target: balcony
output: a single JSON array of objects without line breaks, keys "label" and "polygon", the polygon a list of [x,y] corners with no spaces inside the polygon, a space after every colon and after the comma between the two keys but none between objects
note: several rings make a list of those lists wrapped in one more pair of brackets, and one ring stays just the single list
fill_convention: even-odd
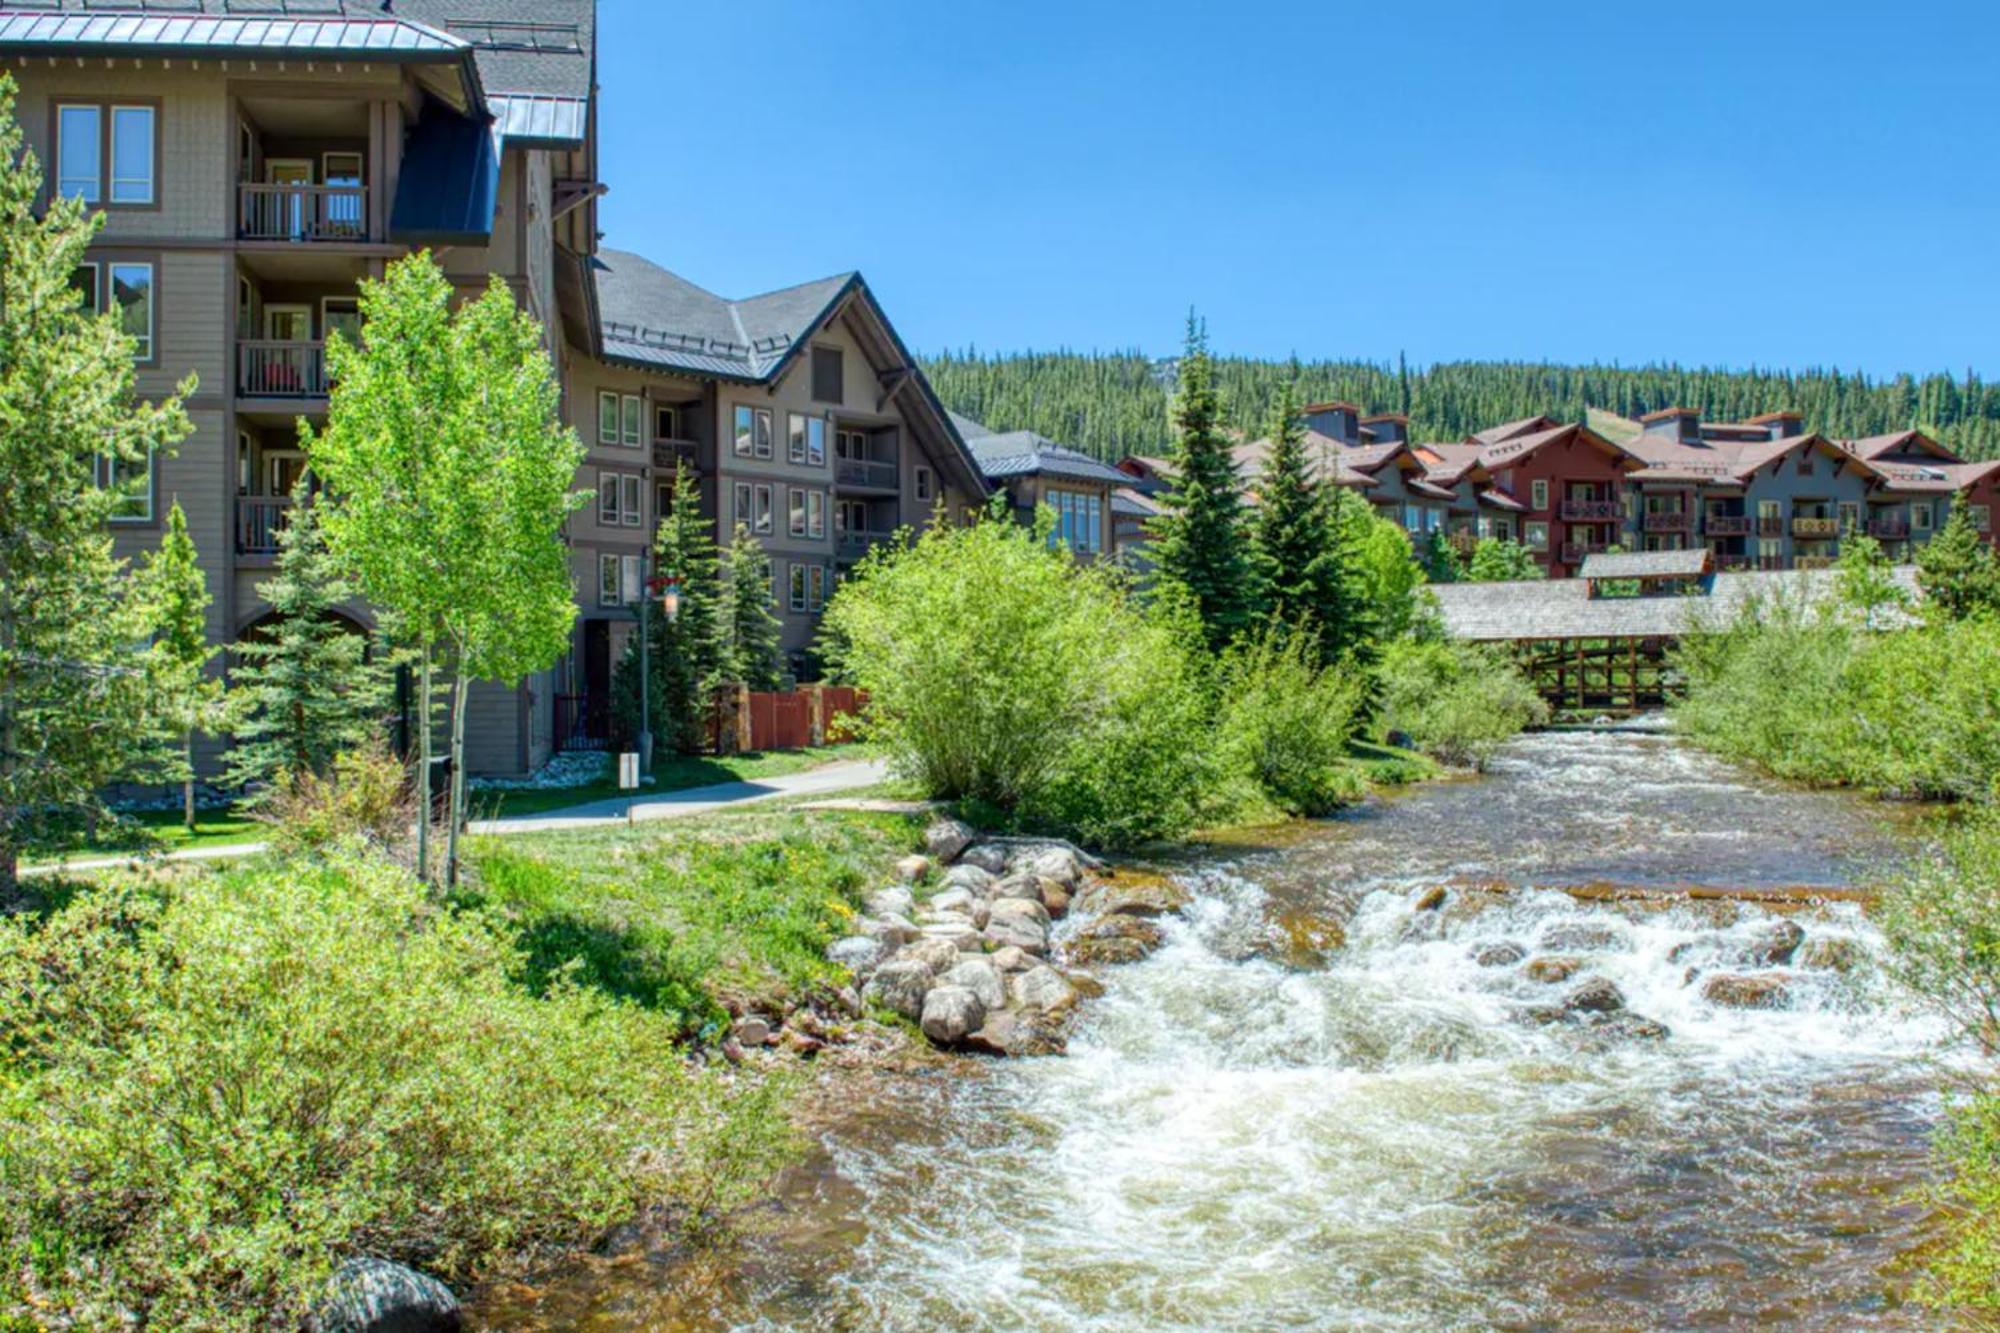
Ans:
[{"label": "balcony", "polygon": [[1470,556],[1476,548],[1478,540],[1476,533],[1468,530],[1457,530],[1449,533],[1446,540],[1450,548],[1461,556]]},{"label": "balcony", "polygon": [[1756,567],[1756,558],[1748,555],[1740,554],[1717,553],[1713,556],[1716,569],[1722,572],[1733,572],[1746,571]]},{"label": "balcony", "polygon": [[1800,539],[1821,540],[1838,538],[1840,530],[1839,519],[1832,517],[1793,517],[1791,525],[1792,536]]},{"label": "balcony", "polygon": [[1905,540],[1911,535],[1907,517],[1898,515],[1880,517],[1869,520],[1866,526],[1867,535],[1882,540]]},{"label": "balcony", "polygon": [[1560,518],[1568,522],[1603,523],[1616,523],[1622,521],[1622,506],[1616,500],[1564,500],[1560,507]]},{"label": "balcony", "polygon": [[319,341],[238,341],[237,392],[244,397],[307,399],[326,397],[330,388],[326,373],[324,343]]},{"label": "balcony", "polygon": [[1643,531],[1647,533],[1684,533],[1692,531],[1692,516],[1688,511],[1649,511],[1643,515]]},{"label": "balcony", "polygon": [[835,483],[841,487],[895,491],[900,489],[898,466],[894,461],[837,459],[835,465]]},{"label": "balcony", "polygon": [[1606,553],[1609,548],[1608,543],[1567,541],[1558,548],[1561,562],[1566,565],[1579,565],[1590,555]]},{"label": "balcony", "polygon": [[1756,521],[1752,516],[1743,515],[1709,514],[1704,521],[1704,534],[1711,537],[1747,537],[1754,534]]},{"label": "balcony", "polygon": [[1784,522],[1782,518],[1773,516],[1759,516],[1756,520],[1755,536],[1775,538],[1784,536]]},{"label": "balcony", "polygon": [[894,533],[878,530],[855,530],[837,531],[835,541],[837,557],[844,560],[858,559],[876,544],[890,540]]},{"label": "balcony", "polygon": [[237,554],[249,556],[274,556],[279,550],[278,538],[285,526],[292,503],[289,496],[238,495],[235,502],[235,541]]},{"label": "balcony", "polygon": [[1795,570],[1820,570],[1832,568],[1835,563],[1834,557],[1821,555],[1810,556],[1806,555],[1801,555],[1796,557],[1793,563]]},{"label": "balcony", "polygon": [[238,237],[247,240],[307,243],[359,242],[368,240],[368,187],[364,185],[322,185],[239,182]]},{"label": "balcony", "polygon": [[695,441],[675,439],[656,439],[652,446],[652,462],[654,467],[672,473],[682,464],[686,465],[690,472],[698,472],[698,445]]}]

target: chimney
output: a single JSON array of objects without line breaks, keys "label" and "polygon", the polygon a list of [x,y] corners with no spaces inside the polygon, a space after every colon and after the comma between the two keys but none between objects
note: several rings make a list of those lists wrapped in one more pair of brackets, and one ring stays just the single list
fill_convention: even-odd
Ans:
[{"label": "chimney", "polygon": [[1395,413],[1383,413],[1360,418],[1359,426],[1372,434],[1374,443],[1378,444],[1406,442],[1409,437],[1407,416]]},{"label": "chimney", "polygon": [[1359,445],[1359,408],[1353,404],[1335,401],[1308,405],[1302,409],[1302,415],[1309,429],[1349,447]]},{"label": "chimney", "polygon": [[1766,426],[1772,440],[1781,440],[1803,434],[1802,415],[1794,411],[1777,411],[1749,417],[1749,424]]},{"label": "chimney", "polygon": [[1698,441],[1700,437],[1699,415],[1695,410],[1675,407],[1664,409],[1644,415],[1639,419],[1646,434],[1659,435],[1680,442]]}]

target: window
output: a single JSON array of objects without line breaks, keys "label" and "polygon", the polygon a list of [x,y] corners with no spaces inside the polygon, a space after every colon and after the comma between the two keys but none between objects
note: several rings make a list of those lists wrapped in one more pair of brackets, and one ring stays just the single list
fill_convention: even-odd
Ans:
[{"label": "window", "polygon": [[252,440],[247,432],[239,431],[237,437],[237,487],[239,495],[247,495],[251,492],[252,482]]},{"label": "window", "polygon": [[1913,532],[1929,532],[1932,528],[1933,510],[1931,502],[1914,502],[1910,505],[1911,525]]},{"label": "window", "polygon": [[597,493],[600,525],[618,526],[621,504],[618,473],[605,471],[600,472]]},{"label": "window", "polygon": [[355,345],[359,344],[360,317],[357,297],[328,297],[322,299],[322,338],[328,342],[337,337]]},{"label": "window", "polygon": [[143,205],[154,202],[154,108],[145,106],[117,106],[112,108],[111,174],[109,198],[111,203]]},{"label": "window", "polygon": [[1782,545],[1780,540],[1772,538],[1763,538],[1758,540],[1758,555],[1761,562],[1774,567],[1782,559]]},{"label": "window", "polygon": [[789,505],[788,530],[790,535],[803,537],[805,533],[805,491],[800,488],[789,488]]},{"label": "window", "polygon": [[760,535],[771,535],[774,529],[774,488],[769,484],[758,484],[755,488],[755,519],[752,531]]},{"label": "window", "polygon": [[789,417],[788,446],[788,458],[791,463],[802,464],[806,462],[806,426],[807,418],[804,414],[792,413]]},{"label": "window", "polygon": [[602,607],[624,606],[640,600],[644,596],[643,581],[644,560],[642,556],[635,554],[600,553],[598,603]]},{"label": "window", "polygon": [[772,410],[739,405],[734,410],[734,451],[739,456],[763,458],[772,458]]},{"label": "window", "polygon": [[788,604],[793,612],[816,613],[823,609],[826,589],[826,571],[823,565],[794,562],[789,566]]},{"label": "window", "polygon": [[602,471],[599,475],[598,499],[600,523],[607,526],[643,527],[643,500],[642,479],[636,474]]},{"label": "window", "polygon": [[622,603],[621,593],[622,589],[619,558],[613,554],[599,554],[599,578],[598,605],[603,606],[616,606]]},{"label": "window", "polygon": [[1990,505],[1967,505],[1967,511],[1973,527],[1978,532],[1983,534],[1991,532],[1991,516]]},{"label": "window", "polygon": [[600,391],[598,434],[600,443],[636,448],[642,444],[643,402],[639,395]]},{"label": "window", "polygon": [[809,419],[807,426],[807,453],[806,462],[811,466],[824,466],[826,459],[827,433],[827,422],[824,418],[814,417]]},{"label": "window", "polygon": [[924,466],[919,466],[914,469],[915,496],[918,501],[927,503],[933,499],[933,478],[931,468]]},{"label": "window", "polygon": [[1536,479],[1531,481],[1531,508],[1537,511],[1546,511],[1549,506],[1549,482],[1545,479]]},{"label": "window", "polygon": [[814,539],[822,539],[826,536],[825,521],[825,493],[814,490],[806,492],[807,536]]},{"label": "window", "polygon": [[754,521],[752,494],[751,484],[739,482],[734,484],[733,493],[732,522],[736,525],[749,529]]},{"label": "window", "polygon": [[88,314],[97,314],[101,308],[99,288],[99,266],[95,263],[84,263],[73,272],[71,282],[81,297],[81,309]]},{"label": "window", "polygon": [[803,612],[806,608],[806,588],[805,565],[795,562],[789,565],[789,608],[796,612]]},{"label": "window", "polygon": [[1843,536],[1859,532],[1861,528],[1860,505],[1855,502],[1839,502],[1837,506],[1838,527]]},{"label": "window", "polygon": [[92,203],[102,202],[102,108],[92,105],[62,105],[57,108],[57,193]]},{"label": "window", "polygon": [[859,431],[841,430],[836,433],[836,458],[843,460],[862,461],[868,459],[868,438],[865,433]]},{"label": "window", "polygon": [[136,340],[135,355],[140,362],[153,360],[154,312],[154,271],[151,263],[113,262],[108,267],[111,303],[119,310],[121,330]]},{"label": "window", "polygon": [[153,457],[150,451],[137,461],[118,458],[99,459],[98,478],[101,486],[116,493],[118,497],[110,516],[113,522],[145,522],[153,519]]},{"label": "window", "polygon": [[844,359],[840,349],[827,347],[815,347],[811,349],[812,395],[816,401],[839,404],[843,401]]},{"label": "window", "polygon": [[1089,493],[1052,489],[1046,493],[1046,503],[1055,511],[1056,521],[1049,535],[1050,544],[1064,543],[1074,552],[1086,554],[1099,552],[1102,548],[1101,515],[1102,505],[1099,497]]},{"label": "window", "polygon": [[625,447],[639,448],[643,443],[643,402],[640,395],[627,395],[622,396],[622,424],[620,441]]},{"label": "window", "polygon": [[683,438],[680,433],[678,411],[676,407],[665,405],[656,406],[655,429],[655,438],[662,440],[677,440]]},{"label": "window", "polygon": [[156,109],[150,106],[71,103],[56,107],[56,193],[88,202],[147,207],[155,202],[156,164]]},{"label": "window", "polygon": [[1529,521],[1523,524],[1525,543],[1529,548],[1538,551],[1546,551],[1548,547],[1548,526],[1547,522]]}]

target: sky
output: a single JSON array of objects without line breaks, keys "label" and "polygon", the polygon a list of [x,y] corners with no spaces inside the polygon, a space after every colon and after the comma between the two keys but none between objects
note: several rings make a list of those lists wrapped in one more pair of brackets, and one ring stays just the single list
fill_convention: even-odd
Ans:
[{"label": "sky", "polygon": [[911,349],[1177,351],[1189,308],[1201,314],[1220,353],[1305,358],[1513,359],[2000,374],[2000,175],[1993,146],[2000,127],[2000,4],[1531,2],[1333,3],[914,0],[599,0],[604,244],[638,251],[707,289],[732,298],[859,268]]}]

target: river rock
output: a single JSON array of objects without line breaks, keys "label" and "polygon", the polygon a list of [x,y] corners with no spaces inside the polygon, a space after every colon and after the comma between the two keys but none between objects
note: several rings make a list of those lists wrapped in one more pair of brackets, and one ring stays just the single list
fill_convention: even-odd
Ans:
[{"label": "river rock", "polygon": [[1311,909],[1294,907],[1279,912],[1266,929],[1264,942],[1255,951],[1268,954],[1283,966],[1296,971],[1314,971],[1323,969],[1332,953],[1340,949],[1345,944],[1345,926],[1337,917]]},{"label": "river rock", "polygon": [[929,901],[928,906],[933,912],[955,912],[977,921],[981,913],[975,908],[984,908],[984,902],[965,888],[950,888],[936,895]]},{"label": "river rock", "polygon": [[1797,923],[1787,919],[1779,919],[1759,927],[1743,950],[1743,956],[1751,965],[1766,967],[1783,966],[1789,964],[1805,937],[1805,933]]},{"label": "river rock", "polygon": [[1823,936],[1807,940],[1794,957],[1797,965],[1807,970],[1830,971],[1844,974],[1853,971],[1865,955],[1854,938],[1843,936]]},{"label": "river rock", "polygon": [[1003,973],[1023,972],[1039,965],[1037,960],[1020,948],[1013,946],[1007,946],[999,949],[990,956],[992,963]]},{"label": "river rock", "polygon": [[830,961],[847,967],[856,973],[865,973],[877,965],[887,954],[889,946],[881,939],[865,935],[855,935],[838,940],[827,948],[826,955]]},{"label": "river rock", "polygon": [[1067,914],[1072,898],[1071,891],[1052,880],[1044,879],[1041,882],[1042,900],[1052,918],[1060,919]]},{"label": "river rock", "polygon": [[1062,1013],[1073,1007],[1077,999],[1076,989],[1054,968],[1044,964],[1012,978],[1008,987],[1014,1003],[1023,1008],[1050,1014]]},{"label": "river rock", "polygon": [[963,864],[954,866],[946,873],[941,882],[941,892],[961,888],[980,898],[990,897],[995,878],[991,873],[977,866]]},{"label": "river rock", "polygon": [[915,883],[922,880],[928,873],[932,864],[928,857],[920,854],[913,854],[899,859],[894,863],[894,870],[899,880],[908,883]]},{"label": "river rock", "polygon": [[929,824],[924,836],[926,852],[939,863],[950,864],[976,839],[976,832],[962,821],[949,817],[940,817]]},{"label": "river rock", "polygon": [[1046,932],[1050,924],[1049,914],[1037,899],[1008,897],[995,899],[990,905],[991,915],[996,916],[1010,915],[1023,917],[1033,920]]},{"label": "river rock", "polygon": [[947,940],[960,952],[980,952],[982,948],[981,941],[981,931],[968,918],[955,921],[945,921],[923,927],[923,938]]},{"label": "river rock", "polygon": [[1525,956],[1525,950],[1517,944],[1510,941],[1483,945],[1473,955],[1473,959],[1478,966],[1485,968],[1510,967],[1522,961]]},{"label": "river rock", "polygon": [[983,933],[984,939],[996,948],[1016,947],[1027,953],[1038,957],[1046,954],[1048,948],[1047,929],[1032,917],[1014,914],[1003,914],[995,912]]},{"label": "river rock", "polygon": [[941,973],[956,965],[962,952],[954,941],[926,936],[904,946],[895,956],[896,960],[916,961],[928,968],[934,974]]},{"label": "river rock", "polygon": [[463,1327],[462,1311],[451,1291],[435,1279],[398,1264],[375,1258],[357,1258],[346,1261],[328,1280],[305,1325],[314,1333],[453,1333]]},{"label": "river rock", "polygon": [[889,950],[917,938],[920,933],[916,924],[903,915],[887,914],[877,917],[863,917],[857,923],[856,932],[881,940]]},{"label": "river rock", "polygon": [[1045,844],[1017,850],[1010,862],[1010,869],[1033,877],[1052,880],[1065,889],[1072,890],[1082,881],[1084,870],[1082,861],[1073,849],[1059,844]]},{"label": "river rock", "polygon": [[937,1044],[947,1046],[956,1045],[982,1026],[986,1018],[986,1010],[978,995],[967,986],[941,985],[929,990],[922,1002],[920,1025],[925,1035]]},{"label": "river rock", "polygon": [[1608,1037],[1633,1040],[1664,1040],[1672,1034],[1664,1024],[1629,1011],[1619,1011],[1606,1014],[1595,1024],[1594,1031]]},{"label": "river rock", "polygon": [[961,852],[959,858],[959,864],[975,866],[996,876],[1005,874],[1008,867],[1008,856],[1006,848],[992,843],[979,843]]},{"label": "river rock", "polygon": [[1091,972],[1072,968],[1064,974],[1065,978],[1081,998],[1100,998],[1105,992],[1105,985]]},{"label": "river rock", "polygon": [[877,917],[899,916],[908,918],[915,912],[915,899],[910,887],[900,884],[879,888],[871,893],[863,900],[863,909],[867,914]]},{"label": "river rock", "polygon": [[768,1043],[771,1036],[771,1026],[767,1019],[757,1015],[746,1015],[734,1024],[733,1034],[738,1043],[745,1047],[759,1047]]},{"label": "river rock", "polygon": [[1152,920],[1121,914],[1104,917],[1088,925],[1069,943],[1067,951],[1070,960],[1082,965],[1134,962],[1144,958],[1161,944],[1165,932]]},{"label": "river rock", "polygon": [[1007,1000],[1007,985],[1000,972],[987,957],[974,955],[966,957],[939,978],[940,985],[946,987],[957,986],[972,990],[986,1010],[996,1010],[1003,1007]]},{"label": "river rock", "polygon": [[1616,926],[1600,922],[1568,922],[1552,926],[1542,934],[1539,947],[1556,954],[1584,954],[1617,950],[1624,946],[1625,936]]},{"label": "river rock", "polygon": [[1417,891],[1412,895],[1411,904],[1413,912],[1432,912],[1442,907],[1447,896],[1447,888],[1442,885],[1434,885]]},{"label": "river rock", "polygon": [[1592,977],[1579,984],[1566,995],[1563,1002],[1564,1010],[1571,1012],[1610,1013],[1622,1010],[1626,1005],[1621,991],[1608,978]]},{"label": "river rock", "polygon": [[1101,882],[1086,890],[1076,902],[1077,909],[1091,915],[1106,916],[1156,917],[1180,912],[1191,899],[1188,891],[1172,880],[1161,877],[1128,877]]},{"label": "river rock", "polygon": [[1047,1016],[1036,1012],[1007,1010],[986,1015],[982,1026],[968,1037],[964,1044],[968,1049],[1005,1057],[1026,1057],[1062,1054],[1066,1046],[1059,1023]]},{"label": "river rock", "polygon": [[1035,876],[1027,874],[1010,874],[989,885],[988,900],[1008,897],[1030,899],[1039,903],[1044,902],[1044,885],[1042,880]]},{"label": "river rock", "polygon": [[1541,956],[1529,960],[1522,971],[1531,980],[1547,984],[1561,983],[1568,980],[1583,968],[1582,959],[1566,956]]},{"label": "river rock", "polygon": [[1702,985],[1702,997],[1711,1003],[1723,1007],[1745,1009],[1780,1009],[1789,1006],[1790,992],[1783,978],[1771,975],[1750,975],[1721,973],[1709,976]]},{"label": "river rock", "polygon": [[866,1000],[913,1020],[920,1018],[927,993],[934,987],[933,969],[925,963],[914,959],[895,959],[879,967],[866,984],[863,993]]}]

